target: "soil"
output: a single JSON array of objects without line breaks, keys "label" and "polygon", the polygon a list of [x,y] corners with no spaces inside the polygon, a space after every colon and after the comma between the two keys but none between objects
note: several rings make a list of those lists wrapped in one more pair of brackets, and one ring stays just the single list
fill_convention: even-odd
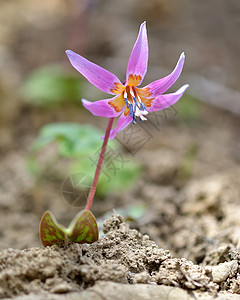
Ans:
[{"label": "soil", "polygon": [[103,238],[92,244],[72,244],[65,248],[49,247],[43,248],[32,248],[24,250],[7,249],[0,253],[0,281],[1,285],[0,294],[1,298],[30,293],[33,298],[35,294],[45,294],[46,299],[51,299],[51,294],[61,294],[81,291],[92,286],[98,281],[109,281],[126,284],[153,284],[168,285],[185,289],[205,291],[214,294],[219,290],[236,292],[239,288],[238,271],[239,267],[238,262],[240,253],[234,246],[218,249],[225,258],[223,263],[216,266],[201,267],[184,258],[173,258],[169,251],[159,248],[156,243],[150,240],[149,236],[143,235],[136,230],[128,227],[121,216],[116,215],[105,221],[103,229],[105,234]]}]

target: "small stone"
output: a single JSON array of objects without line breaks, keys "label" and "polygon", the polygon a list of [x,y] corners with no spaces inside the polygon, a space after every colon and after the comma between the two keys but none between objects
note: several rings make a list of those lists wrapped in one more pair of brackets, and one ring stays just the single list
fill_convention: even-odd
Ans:
[{"label": "small stone", "polygon": [[57,294],[62,294],[70,292],[72,289],[70,285],[66,283],[61,283],[55,286],[51,289],[51,292]]}]

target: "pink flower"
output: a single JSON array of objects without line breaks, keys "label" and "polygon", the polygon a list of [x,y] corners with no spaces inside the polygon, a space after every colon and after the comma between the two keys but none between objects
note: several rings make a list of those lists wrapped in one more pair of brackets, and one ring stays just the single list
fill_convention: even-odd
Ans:
[{"label": "pink flower", "polygon": [[148,55],[148,43],[146,27],[146,21],[140,25],[139,33],[128,62],[125,85],[113,74],[70,50],[67,50],[66,53],[73,67],[78,71],[91,83],[104,92],[114,95],[112,99],[106,99],[93,102],[82,99],[83,106],[89,110],[93,115],[110,118],[116,117],[120,116],[116,128],[110,131],[110,138],[114,138],[116,134],[124,129],[131,123],[136,124],[137,117],[142,121],[146,120],[147,113],[165,109],[174,104],[179,100],[188,87],[187,83],[174,93],[167,94],[163,94],[173,85],[180,75],[184,64],[185,57],[183,52],[181,55],[174,70],[168,76],[153,82],[142,88],[138,87],[141,83],[147,71]]}]

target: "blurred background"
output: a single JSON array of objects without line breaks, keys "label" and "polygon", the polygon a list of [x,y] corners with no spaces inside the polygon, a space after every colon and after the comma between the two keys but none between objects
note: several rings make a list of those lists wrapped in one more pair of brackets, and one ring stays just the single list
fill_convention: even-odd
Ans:
[{"label": "blurred background", "polygon": [[[81,97],[92,101],[103,99],[107,96],[87,82],[70,64],[64,50],[71,49],[112,72],[124,81],[126,66],[141,23],[147,21],[150,52],[148,72],[143,85],[167,75],[172,71],[181,53],[185,51],[186,59],[183,73],[170,91],[176,91],[182,84],[189,83],[190,87],[185,95],[173,108],[158,114],[157,119],[141,124],[141,137],[137,144],[132,135],[121,135],[109,145],[108,160],[105,164],[93,210],[97,217],[115,208],[121,208],[123,213],[135,220],[142,231],[147,233],[160,244],[179,254],[185,253],[186,244],[173,247],[177,242],[165,237],[181,230],[180,223],[170,228],[174,220],[187,216],[190,223],[184,222],[189,228],[195,221],[189,215],[210,214],[216,224],[226,217],[220,204],[222,192],[230,202],[239,199],[238,178],[240,155],[239,131],[240,117],[240,41],[239,37],[240,21],[240,0],[191,1],[187,0],[124,0],[120,1],[94,0],[44,0],[40,1],[22,0],[0,0],[0,246],[0,250],[8,247],[21,248],[40,245],[38,235],[38,223],[45,210],[50,209],[61,223],[66,225],[85,203],[87,190],[95,169],[97,154],[101,146],[100,136],[104,133],[108,119],[94,117],[81,106]],[[198,199],[205,199],[203,206],[195,206]]]}]

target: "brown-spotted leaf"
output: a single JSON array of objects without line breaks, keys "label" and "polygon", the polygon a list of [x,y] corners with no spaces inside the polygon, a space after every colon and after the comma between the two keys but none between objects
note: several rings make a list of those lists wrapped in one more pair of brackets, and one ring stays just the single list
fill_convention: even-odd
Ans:
[{"label": "brown-spotted leaf", "polygon": [[43,216],[40,223],[40,238],[42,243],[44,247],[48,246],[57,245],[57,246],[64,245],[66,241],[65,237],[66,235],[65,231],[67,230],[61,225],[59,224],[58,223],[53,215],[50,211],[46,211]]},{"label": "brown-spotted leaf", "polygon": [[69,240],[73,242],[82,244],[83,243],[92,243],[98,240],[99,233],[98,230],[98,226],[96,220],[94,216],[91,212],[90,210],[83,210],[78,213],[69,226],[68,230],[68,234]]}]

